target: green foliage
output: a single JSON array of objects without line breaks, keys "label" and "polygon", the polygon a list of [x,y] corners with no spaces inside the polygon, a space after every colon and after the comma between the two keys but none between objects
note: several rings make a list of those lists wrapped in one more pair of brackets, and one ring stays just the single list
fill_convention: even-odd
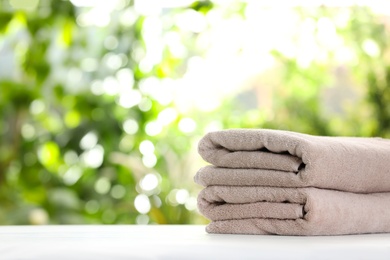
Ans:
[{"label": "green foliage", "polygon": [[[290,57],[277,48],[271,52],[276,61],[275,68],[262,74],[261,78],[270,89],[268,99],[252,90],[239,96],[223,98],[218,108],[207,112],[198,111],[180,112],[172,100],[163,96],[172,79],[181,78],[186,71],[190,58],[203,55],[207,50],[207,46],[199,44],[201,33],[182,30],[171,18],[186,12],[207,16],[214,10],[222,10],[225,18],[244,19],[248,3],[236,2],[228,6],[219,6],[210,1],[197,1],[186,8],[168,9],[160,14],[157,25],[148,16],[136,12],[131,1],[122,1],[124,5],[113,10],[108,17],[90,18],[92,8],[75,6],[69,1],[42,1],[33,11],[11,8],[8,1],[2,0],[0,11],[0,51],[9,54],[5,65],[0,55],[0,126],[0,224],[145,223],[205,223],[205,219],[196,214],[194,205],[199,188],[193,184],[192,177],[202,163],[196,152],[197,140],[209,129],[232,128],[276,128],[323,135],[390,136],[390,67],[388,56],[389,29],[385,27],[378,16],[361,7],[351,10],[346,26],[336,26],[338,35],[359,61],[339,65],[335,59],[336,52],[321,45],[319,23],[322,17],[334,22],[339,12],[338,8],[296,9],[302,23],[310,17],[317,25],[314,36],[320,48],[326,49],[325,61],[314,60],[305,65],[299,57]],[[338,65],[353,79],[355,87],[362,97],[350,106],[343,107],[343,113],[330,113],[324,101],[324,93],[345,83],[334,75]],[[161,30],[153,33],[177,35],[184,50],[179,56],[169,45],[154,42],[148,30],[161,26]],[[145,62],[147,56],[156,46],[161,48],[157,60]],[[256,105],[248,108],[248,100],[255,100]],[[256,98],[264,100],[268,107],[264,106]]]},{"label": "green foliage", "polygon": [[[71,223],[135,223],[137,216],[141,216],[134,206],[134,201],[138,194],[147,194],[151,208],[148,214],[150,219],[140,223],[176,223],[205,222],[202,218],[192,213],[196,190],[189,186],[192,181],[192,174],[186,170],[191,161],[186,162],[192,142],[178,127],[177,123],[183,116],[176,117],[159,133],[152,134],[145,132],[149,123],[155,122],[162,110],[173,107],[171,103],[161,104],[155,97],[139,88],[142,82],[154,76],[163,79],[183,63],[167,53],[163,63],[154,65],[149,72],[139,66],[139,56],[146,50],[143,36],[144,16],[138,16],[132,24],[121,25],[116,17],[111,17],[112,23],[106,27],[80,26],[77,22],[76,13],[82,12],[68,1],[50,1],[50,6],[38,6],[35,11],[15,11],[0,14],[2,39],[11,43],[9,51],[17,63],[11,70],[18,76],[4,75],[0,78],[1,140],[0,151],[0,224],[8,224]],[[188,195],[192,200],[191,210],[184,207],[184,202],[168,201],[171,192],[181,189],[192,192]],[[139,183],[149,172],[157,176],[159,185],[151,190],[143,190]],[[115,90],[118,78],[124,80],[123,87],[130,100],[121,102]],[[114,13],[119,17],[132,8],[130,5]],[[153,145],[145,153],[139,146],[146,142]],[[106,84],[107,91],[113,90],[112,94],[103,94],[101,84]],[[92,83],[95,87],[95,95],[90,91]],[[111,56],[111,67],[107,65]],[[135,98],[134,104],[129,104]]]}]

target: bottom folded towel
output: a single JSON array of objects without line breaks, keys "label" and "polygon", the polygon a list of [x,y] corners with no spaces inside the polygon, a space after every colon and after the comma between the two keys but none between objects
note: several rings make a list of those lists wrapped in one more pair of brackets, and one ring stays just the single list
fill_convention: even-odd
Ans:
[{"label": "bottom folded towel", "polygon": [[210,233],[257,234],[302,235],[334,235],[390,232],[390,193],[381,193],[361,194],[313,188],[292,188],[245,186],[208,186],[198,195],[198,207],[201,213],[212,221],[205,230]]}]

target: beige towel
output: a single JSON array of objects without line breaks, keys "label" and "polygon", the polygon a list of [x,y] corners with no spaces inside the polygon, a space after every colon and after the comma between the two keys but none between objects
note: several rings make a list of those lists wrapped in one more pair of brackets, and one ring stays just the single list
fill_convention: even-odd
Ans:
[{"label": "beige towel", "polygon": [[333,137],[323,137],[278,130],[251,130],[237,129],[209,133],[199,142],[199,152],[204,159],[212,164],[199,170],[194,180],[205,187],[198,196],[198,207],[201,213],[212,221],[205,230],[212,233],[264,234],[299,235],[333,235],[390,232],[390,141],[379,138]]},{"label": "beige towel", "polygon": [[200,192],[198,199],[198,205],[200,212],[213,221],[206,228],[207,232],[214,233],[259,234],[302,235],[333,235],[390,232],[390,193],[357,194],[353,193],[311,188],[242,187],[229,186],[209,186]]},{"label": "beige towel", "polygon": [[381,192],[390,191],[390,140],[378,138],[339,137],[327,137],[315,136],[286,131],[272,130],[255,130],[233,129],[208,133],[199,143],[199,153],[206,161],[218,167],[208,166],[200,170],[195,177],[195,181],[203,186],[214,185],[254,185],[284,187],[312,187],[364,193]]}]

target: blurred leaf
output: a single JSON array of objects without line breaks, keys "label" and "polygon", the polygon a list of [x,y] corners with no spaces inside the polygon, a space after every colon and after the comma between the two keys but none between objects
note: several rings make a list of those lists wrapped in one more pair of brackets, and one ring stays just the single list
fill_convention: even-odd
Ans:
[{"label": "blurred leaf", "polygon": [[12,13],[0,13],[0,33],[4,33],[9,23],[12,19],[13,16]]},{"label": "blurred leaf", "polygon": [[64,119],[65,119],[65,123],[67,127],[71,128],[75,128],[76,127],[80,124],[81,120],[81,116],[79,112],[75,110],[70,110],[72,111],[67,112]]},{"label": "blurred leaf", "polygon": [[60,165],[60,150],[57,144],[53,142],[49,141],[50,142],[47,142],[42,145],[41,146],[38,151],[38,156],[39,160],[47,169],[53,173],[57,173]]},{"label": "blurred leaf", "polygon": [[62,33],[62,39],[63,43],[67,46],[70,46],[72,43],[72,39],[74,27],[73,21],[67,19],[64,24],[63,26]]},{"label": "blurred leaf", "polygon": [[196,11],[200,12],[204,14],[206,14],[212,9],[214,5],[211,1],[207,0],[203,0],[205,1],[197,1],[193,2],[190,6],[190,8]]}]

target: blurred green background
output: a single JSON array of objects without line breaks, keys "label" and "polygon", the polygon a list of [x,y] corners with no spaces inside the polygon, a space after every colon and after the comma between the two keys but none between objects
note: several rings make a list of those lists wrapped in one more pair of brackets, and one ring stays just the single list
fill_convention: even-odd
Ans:
[{"label": "blurred green background", "polygon": [[197,154],[197,142],[208,131],[237,127],[283,129],[321,135],[390,136],[390,19],[386,3],[367,6],[345,5],[327,6],[325,1],[312,1],[310,6],[282,6],[270,1],[203,1],[57,0],[0,0],[0,224],[79,224],[83,223],[126,224],[199,224],[207,222],[196,212],[196,196],[200,189],[192,179],[198,168],[205,164]]}]

